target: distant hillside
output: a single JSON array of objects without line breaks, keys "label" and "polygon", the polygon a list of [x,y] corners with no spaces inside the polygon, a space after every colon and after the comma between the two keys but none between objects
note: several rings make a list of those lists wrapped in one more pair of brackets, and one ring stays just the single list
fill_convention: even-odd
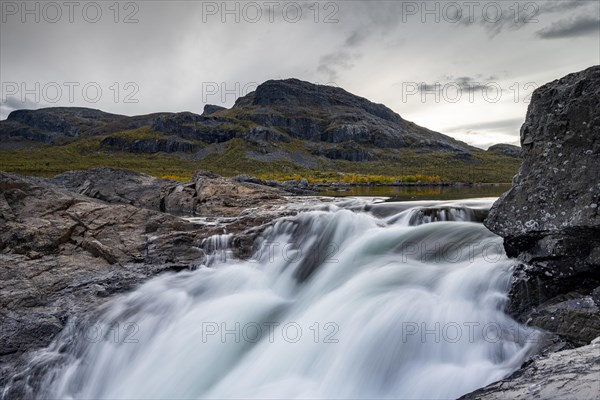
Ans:
[{"label": "distant hillside", "polygon": [[161,113],[130,117],[84,108],[52,108],[14,111],[0,125],[0,169],[38,175],[51,175],[71,169],[103,166],[126,167],[158,175],[190,176],[194,169],[205,168],[224,175],[249,174],[278,177],[334,172],[391,176],[416,175],[439,176],[441,180],[464,181],[510,181],[520,162],[516,151],[483,151],[447,136],[407,121],[384,105],[376,104],[336,87],[316,85],[294,79],[264,82],[255,91],[237,100],[231,109],[208,105],[202,115],[190,113]]},{"label": "distant hillside", "polygon": [[501,154],[513,157],[521,157],[522,153],[522,149],[518,146],[507,144],[495,144],[497,145],[490,146],[487,151],[492,153]]}]

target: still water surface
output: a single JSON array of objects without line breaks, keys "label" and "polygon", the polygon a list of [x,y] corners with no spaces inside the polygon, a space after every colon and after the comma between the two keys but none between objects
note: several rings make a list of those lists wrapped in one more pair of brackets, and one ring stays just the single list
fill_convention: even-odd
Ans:
[{"label": "still water surface", "polygon": [[390,201],[425,200],[449,200],[492,197],[498,197],[510,189],[511,183],[503,183],[501,184],[471,185],[451,186],[363,186],[341,188],[341,190],[327,190],[321,193],[323,195],[336,197],[357,196],[380,197],[390,197]]}]

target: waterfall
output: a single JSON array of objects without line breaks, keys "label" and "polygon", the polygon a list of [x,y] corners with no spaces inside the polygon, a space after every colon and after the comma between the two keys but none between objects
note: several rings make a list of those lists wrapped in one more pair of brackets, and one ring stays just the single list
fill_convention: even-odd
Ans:
[{"label": "waterfall", "polygon": [[89,326],[67,332],[36,357],[56,360],[43,379],[43,397],[75,399],[316,398],[455,398],[504,377],[516,370],[535,347],[536,332],[516,323],[503,312],[513,265],[503,253],[502,240],[481,225],[482,215],[491,205],[491,200],[452,203],[395,203],[330,205],[277,221],[259,237],[253,257],[246,260],[235,259],[227,249],[230,236],[215,237],[202,245],[219,253],[206,266],[197,270],[159,276],[130,293],[108,303]]}]

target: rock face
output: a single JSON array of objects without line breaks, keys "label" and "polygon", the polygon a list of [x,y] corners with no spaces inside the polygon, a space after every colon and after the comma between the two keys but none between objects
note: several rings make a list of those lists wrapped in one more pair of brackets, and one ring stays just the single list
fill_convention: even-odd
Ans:
[{"label": "rock face", "polygon": [[[596,398],[600,392],[600,351],[599,347],[600,324],[600,183],[600,66],[596,66],[547,84],[535,91],[521,133],[523,164],[513,183],[513,187],[494,204],[485,223],[488,228],[503,237],[507,254],[519,261],[511,283],[509,312],[520,321],[543,329],[552,333],[569,346],[585,346],[543,357],[526,366],[507,379],[464,397],[471,399],[538,398]],[[596,345],[586,347],[593,340]]]},{"label": "rock face", "polygon": [[[2,173],[0,177],[0,275],[0,315],[2,327],[2,343],[1,358],[8,359],[31,348],[47,345],[55,333],[59,332],[68,317],[102,301],[107,296],[130,288],[143,278],[199,260],[199,253],[191,254],[193,242],[202,238],[194,225],[170,215],[126,205],[112,205],[62,190],[40,185],[32,180]],[[180,240],[182,232],[188,237],[187,244]],[[160,240],[163,245],[159,249],[153,244]]]},{"label": "rock face", "polygon": [[512,189],[501,197],[492,209],[485,224],[489,229],[505,238],[505,247],[508,254],[522,262],[516,273],[511,295],[510,312],[521,320],[557,333],[576,345],[586,344],[600,334],[600,316],[598,312],[600,287],[600,147],[600,67],[596,66],[581,72],[572,74],[539,88],[533,95],[521,136],[523,152],[523,164],[513,183]]}]

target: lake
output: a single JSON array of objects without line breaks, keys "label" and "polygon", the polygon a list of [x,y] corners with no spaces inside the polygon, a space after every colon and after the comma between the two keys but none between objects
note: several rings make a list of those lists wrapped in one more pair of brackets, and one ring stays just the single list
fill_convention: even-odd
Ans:
[{"label": "lake", "polygon": [[361,196],[376,197],[390,197],[390,200],[398,201],[415,200],[451,200],[488,197],[498,197],[511,188],[511,183],[502,183],[500,184],[462,185],[444,186],[364,186],[344,187],[339,190],[328,189],[320,193],[321,195],[336,197]]}]

